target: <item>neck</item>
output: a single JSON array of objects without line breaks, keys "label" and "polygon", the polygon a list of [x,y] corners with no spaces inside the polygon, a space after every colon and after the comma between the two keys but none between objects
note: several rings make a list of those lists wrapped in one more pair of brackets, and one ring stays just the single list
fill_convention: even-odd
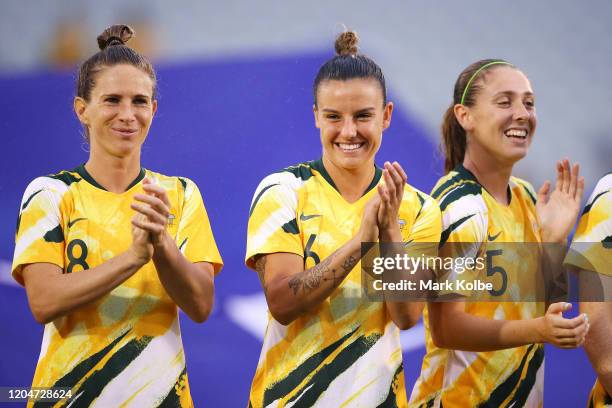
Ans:
[{"label": "neck", "polygon": [[117,157],[109,155],[96,154],[93,145],[89,159],[84,167],[94,180],[108,191],[116,193],[121,193],[126,191],[128,187],[137,177],[140,172],[140,152],[126,157]]},{"label": "neck", "polygon": [[355,169],[345,169],[337,166],[324,156],[323,161],[324,166],[337,188],[343,198],[350,203],[356,202],[363,194],[372,181],[375,173],[375,167],[373,162],[366,164]]},{"label": "neck", "polygon": [[463,162],[463,166],[468,170],[472,172],[482,186],[494,197],[496,201],[507,206],[509,198],[507,192],[510,178],[512,171],[512,164],[506,165],[500,163],[489,153],[482,151],[476,151],[480,149],[474,145],[467,148]]}]

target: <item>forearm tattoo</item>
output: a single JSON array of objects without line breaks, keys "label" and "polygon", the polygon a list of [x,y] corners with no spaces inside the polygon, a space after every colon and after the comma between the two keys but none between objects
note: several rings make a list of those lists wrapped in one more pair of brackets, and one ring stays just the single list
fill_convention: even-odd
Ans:
[{"label": "forearm tattoo", "polygon": [[334,286],[340,283],[344,278],[353,268],[358,263],[358,258],[351,255],[342,263],[341,267],[345,274],[339,273],[335,268],[331,268],[331,263],[337,254],[334,253],[313,267],[298,274],[291,278],[288,283],[289,287],[293,290],[294,295],[297,295],[300,290],[306,291],[310,291],[320,286],[322,281],[332,281]]},{"label": "forearm tattoo", "polygon": [[347,259],[343,262],[342,267],[346,273],[349,273],[355,266],[358,262],[358,258],[351,256],[353,255],[349,255]]}]

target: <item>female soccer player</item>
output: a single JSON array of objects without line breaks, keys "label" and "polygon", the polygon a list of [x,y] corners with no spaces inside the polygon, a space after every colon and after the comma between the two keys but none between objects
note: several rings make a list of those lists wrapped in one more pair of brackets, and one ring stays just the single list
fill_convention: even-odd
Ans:
[{"label": "female soccer player", "polygon": [[602,178],[597,184],[584,209],[569,253],[566,259],[566,263],[579,269],[579,273],[581,298],[580,309],[589,316],[590,328],[584,345],[588,356],[597,374],[597,380],[589,398],[588,407],[595,407],[612,406],[612,343],[609,338],[612,333],[612,305],[609,301],[612,296],[612,172]]},{"label": "female soccer player", "polygon": [[[486,273],[494,287],[489,293],[507,301],[470,302],[462,301],[428,303],[426,315],[427,351],[420,374],[411,396],[411,406],[470,406],[541,406],[543,395],[543,343],[547,342],[563,348],[578,347],[584,340],[588,326],[585,316],[581,315],[573,319],[564,319],[561,313],[571,306],[566,303],[553,303],[544,314],[544,302],[521,302],[531,298],[515,284],[526,275],[535,275],[539,264],[527,256],[512,263],[505,262],[504,251],[529,249],[528,244],[542,242],[564,244],[576,220],[584,184],[576,164],[571,169],[567,160],[557,164],[557,182],[550,195],[550,183],[545,183],[536,195],[529,183],[511,176],[514,164],[526,156],[536,128],[535,98],[528,78],[513,65],[501,60],[481,60],[467,67],[459,76],[455,84],[453,104],[447,110],[442,125],[442,141],[446,156],[445,168],[448,173],[434,187],[432,195],[439,203],[443,218],[440,255],[452,254],[470,258],[486,255],[487,261]],[[560,265],[562,258],[550,261]]]},{"label": "female soccer player", "polygon": [[213,303],[213,277],[222,265],[198,188],[190,179],[166,176],[142,168],[140,162],[141,149],[157,108],[155,71],[147,59],[125,45],[134,33],[129,26],[117,25],[106,29],[98,38],[100,50],[80,66],[74,109],[84,128],[91,149],[88,162],[74,169],[35,179],[26,189],[20,211],[12,271],[14,278],[25,286],[30,306],[36,320],[45,326],[40,356],[33,380],[33,387],[68,387],[75,406],[118,406],[129,403],[135,406],[192,406],[179,325],[177,304],[193,321],[202,322],[207,318]]},{"label": "female soccer player", "polygon": [[423,305],[415,302],[370,302],[362,292],[360,264],[362,242],[438,242],[440,235],[440,212],[432,198],[406,184],[406,175],[398,163],[385,163],[384,170],[375,166],[375,155],[380,146],[383,131],[390,126],[393,104],[386,99],[385,79],[380,67],[368,57],[357,53],[357,36],[351,31],[340,34],[335,43],[337,55],[321,67],[314,82],[314,124],[319,128],[323,152],[321,159],[292,166],[264,178],[255,192],[249,218],[246,264],[258,272],[269,307],[270,317],[259,362],[250,392],[250,407],[280,406],[337,407],[346,405],[363,406],[407,406],[398,327],[408,329],[418,321]]}]

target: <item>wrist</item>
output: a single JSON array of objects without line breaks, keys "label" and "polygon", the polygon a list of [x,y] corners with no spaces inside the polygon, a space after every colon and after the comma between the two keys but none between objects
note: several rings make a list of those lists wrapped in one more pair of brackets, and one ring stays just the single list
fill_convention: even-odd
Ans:
[{"label": "wrist", "polygon": [[568,235],[562,235],[564,234],[558,235],[560,234],[555,234],[547,229],[541,228],[540,231],[540,236],[543,243],[555,243],[559,244],[566,243]]},{"label": "wrist", "polygon": [[379,238],[381,242],[402,242],[402,238],[400,230],[398,225],[394,225],[387,228],[380,230],[379,234]]},{"label": "wrist", "polygon": [[545,324],[545,317],[536,317],[527,321],[531,324],[530,333],[530,343],[545,343],[545,337],[543,333],[543,328]]},{"label": "wrist", "polygon": [[123,254],[123,258],[127,264],[128,269],[132,269],[136,270],[139,269],[150,261],[147,259],[132,246]]},{"label": "wrist", "polygon": [[174,242],[166,230],[161,235],[159,239],[153,244],[154,251],[153,252],[153,258],[157,259],[161,256],[167,256],[169,249],[174,245]]}]

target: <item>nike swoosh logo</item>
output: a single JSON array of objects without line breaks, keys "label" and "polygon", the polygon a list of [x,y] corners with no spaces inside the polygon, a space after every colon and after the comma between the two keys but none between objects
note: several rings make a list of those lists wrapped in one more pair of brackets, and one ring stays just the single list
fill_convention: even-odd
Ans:
[{"label": "nike swoosh logo", "polygon": [[501,233],[501,231],[496,234],[497,235],[491,236],[492,235],[488,234],[488,241],[493,241],[498,238]]},{"label": "nike swoosh logo", "polygon": [[70,228],[77,222],[82,220],[86,220],[86,218],[78,218],[69,222],[68,223],[68,228]]},{"label": "nike swoosh logo", "polygon": [[300,220],[303,221],[305,221],[314,218],[322,216],[320,214],[306,215],[303,214],[303,212],[300,216]]},{"label": "nike swoosh logo", "polygon": [[405,247],[409,246],[413,241],[415,239],[411,239],[409,240],[404,242],[403,245]]}]

